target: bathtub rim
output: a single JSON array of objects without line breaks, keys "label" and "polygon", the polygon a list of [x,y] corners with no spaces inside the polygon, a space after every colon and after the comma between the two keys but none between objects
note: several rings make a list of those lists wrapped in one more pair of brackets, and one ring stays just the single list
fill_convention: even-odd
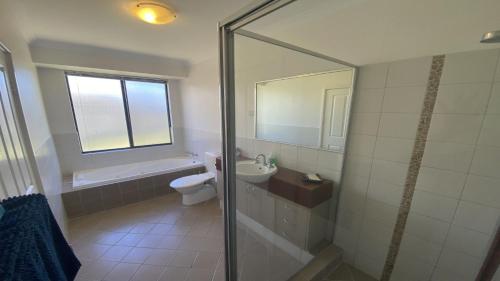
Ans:
[{"label": "bathtub rim", "polygon": [[[86,184],[79,185],[75,188],[75,182],[74,178],[76,173],[93,170],[105,169],[106,168],[124,166],[129,164],[109,166],[95,169],[82,170],[74,172],[71,177],[72,178],[68,178],[72,183],[67,182],[66,184],[67,188],[63,188],[62,193],[66,193],[96,187],[100,187],[113,184],[135,180],[143,178],[158,176],[159,175],[173,173],[185,170],[200,168],[205,166],[204,162],[194,159],[194,162],[189,164],[185,166],[168,169],[152,172],[148,172],[126,177],[114,178],[106,179],[101,181],[93,182]],[[148,161],[136,162],[138,163],[155,162],[160,160],[154,160]],[[168,159],[179,159],[182,157],[173,157],[171,158],[165,158]],[[135,162],[130,164],[136,164]]]}]

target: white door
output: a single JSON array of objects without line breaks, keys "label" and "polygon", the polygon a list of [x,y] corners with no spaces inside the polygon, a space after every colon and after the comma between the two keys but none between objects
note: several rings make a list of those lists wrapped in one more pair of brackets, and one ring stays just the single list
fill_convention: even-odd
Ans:
[{"label": "white door", "polygon": [[25,194],[29,187],[32,183],[28,163],[18,128],[18,124],[16,120],[12,98],[12,89],[9,82],[9,74],[6,54],[0,47],[0,198]]},{"label": "white door", "polygon": [[350,96],[350,88],[338,88],[334,89],[329,89],[325,91],[323,115],[323,120],[321,146],[323,149],[343,151],[345,143],[347,124],[347,120],[349,108],[348,108]]}]

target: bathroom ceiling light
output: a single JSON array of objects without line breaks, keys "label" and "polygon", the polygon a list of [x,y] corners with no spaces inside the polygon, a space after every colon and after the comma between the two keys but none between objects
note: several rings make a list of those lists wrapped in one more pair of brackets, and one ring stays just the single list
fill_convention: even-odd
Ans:
[{"label": "bathroom ceiling light", "polygon": [[175,12],[167,6],[163,4],[154,2],[141,2],[136,5],[137,9],[136,14],[140,19],[148,23],[153,24],[166,24],[171,22],[175,20],[176,16]]},{"label": "bathroom ceiling light", "polygon": [[498,31],[493,31],[485,33],[482,37],[480,41],[482,43],[500,43],[500,30],[496,30]]}]

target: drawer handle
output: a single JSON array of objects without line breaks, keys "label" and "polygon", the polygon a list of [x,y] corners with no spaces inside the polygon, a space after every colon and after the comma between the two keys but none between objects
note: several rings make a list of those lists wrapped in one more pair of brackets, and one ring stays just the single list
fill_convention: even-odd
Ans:
[{"label": "drawer handle", "polygon": [[282,221],[284,224],[288,224],[289,222],[287,218],[283,218]]},{"label": "drawer handle", "polygon": [[290,209],[290,206],[287,204],[285,204],[284,207],[286,209]]},{"label": "drawer handle", "polygon": [[282,234],[284,237],[288,237],[288,233],[287,235],[286,231],[282,231]]}]

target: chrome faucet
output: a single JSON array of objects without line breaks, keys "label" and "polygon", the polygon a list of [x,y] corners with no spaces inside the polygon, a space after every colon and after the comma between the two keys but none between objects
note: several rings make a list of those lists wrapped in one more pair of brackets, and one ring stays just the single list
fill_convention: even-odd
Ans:
[{"label": "chrome faucet", "polygon": [[256,164],[260,163],[259,158],[262,157],[263,159],[263,165],[265,166],[267,165],[266,156],[264,154],[260,154],[255,157],[255,162]]}]

